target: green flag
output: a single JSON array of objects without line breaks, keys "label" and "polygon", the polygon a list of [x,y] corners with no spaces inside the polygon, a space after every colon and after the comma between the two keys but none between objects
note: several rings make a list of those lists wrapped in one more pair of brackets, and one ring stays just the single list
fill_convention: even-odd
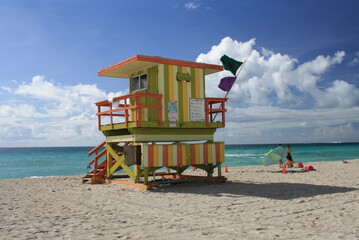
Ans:
[{"label": "green flag", "polygon": [[237,71],[243,63],[235,60],[231,58],[226,55],[223,55],[220,59],[223,65],[224,69],[229,70],[235,77]]}]

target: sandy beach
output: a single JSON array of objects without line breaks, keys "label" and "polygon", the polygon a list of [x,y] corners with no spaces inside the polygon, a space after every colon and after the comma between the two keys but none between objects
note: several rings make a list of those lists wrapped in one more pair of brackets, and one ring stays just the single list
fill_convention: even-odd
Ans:
[{"label": "sandy beach", "polygon": [[[225,175],[228,179],[228,183],[183,183],[175,185],[165,185],[150,191],[114,184],[82,184],[80,176],[0,180],[0,239],[178,239],[359,239],[359,160],[352,160],[345,164],[340,161],[336,162],[307,163],[304,165],[312,165],[317,171],[285,174],[278,172],[278,166],[259,166],[231,167]],[[201,174],[198,169],[195,174]]]}]

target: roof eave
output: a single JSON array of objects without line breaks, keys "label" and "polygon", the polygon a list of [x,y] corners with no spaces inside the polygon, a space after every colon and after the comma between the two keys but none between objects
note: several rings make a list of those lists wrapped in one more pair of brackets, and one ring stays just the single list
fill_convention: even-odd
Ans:
[{"label": "roof eave", "polygon": [[119,68],[124,67],[130,64],[132,64],[136,62],[146,62],[154,64],[164,64],[171,65],[188,67],[201,68],[205,70],[205,75],[206,75],[221,71],[223,70],[223,67],[219,65],[210,64],[194,62],[179,60],[157,57],[141,55],[136,55],[123,61],[117,63],[98,71],[98,76],[104,76],[124,78],[128,78],[128,74],[119,74],[115,76],[109,73]]}]

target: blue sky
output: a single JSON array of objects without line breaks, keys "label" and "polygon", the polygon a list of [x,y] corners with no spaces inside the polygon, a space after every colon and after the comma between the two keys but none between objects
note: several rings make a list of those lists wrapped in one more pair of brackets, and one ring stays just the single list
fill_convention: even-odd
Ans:
[{"label": "blue sky", "polygon": [[[226,54],[238,60],[247,62],[229,97],[229,115],[227,128],[216,132],[216,140],[224,140],[228,143],[273,143],[359,141],[359,32],[358,1],[333,1],[304,0],[300,1],[270,0],[239,1],[199,0],[108,1],[84,0],[73,1],[67,0],[0,1],[0,147],[15,146],[64,146],[95,145],[103,139],[102,134],[97,131],[93,102],[128,93],[127,80],[97,77],[98,70],[137,54],[163,57],[220,64],[219,59],[221,55]],[[225,94],[217,89],[218,80],[229,73],[224,71],[207,77],[207,96],[221,96]]]}]

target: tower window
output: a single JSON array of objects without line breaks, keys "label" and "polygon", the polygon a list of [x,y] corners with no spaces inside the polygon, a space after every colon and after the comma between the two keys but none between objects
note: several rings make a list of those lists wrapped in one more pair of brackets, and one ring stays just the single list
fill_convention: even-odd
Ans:
[{"label": "tower window", "polygon": [[148,88],[147,87],[147,74],[143,74],[141,75],[135,76],[131,78],[131,90],[132,92],[144,89]]}]

